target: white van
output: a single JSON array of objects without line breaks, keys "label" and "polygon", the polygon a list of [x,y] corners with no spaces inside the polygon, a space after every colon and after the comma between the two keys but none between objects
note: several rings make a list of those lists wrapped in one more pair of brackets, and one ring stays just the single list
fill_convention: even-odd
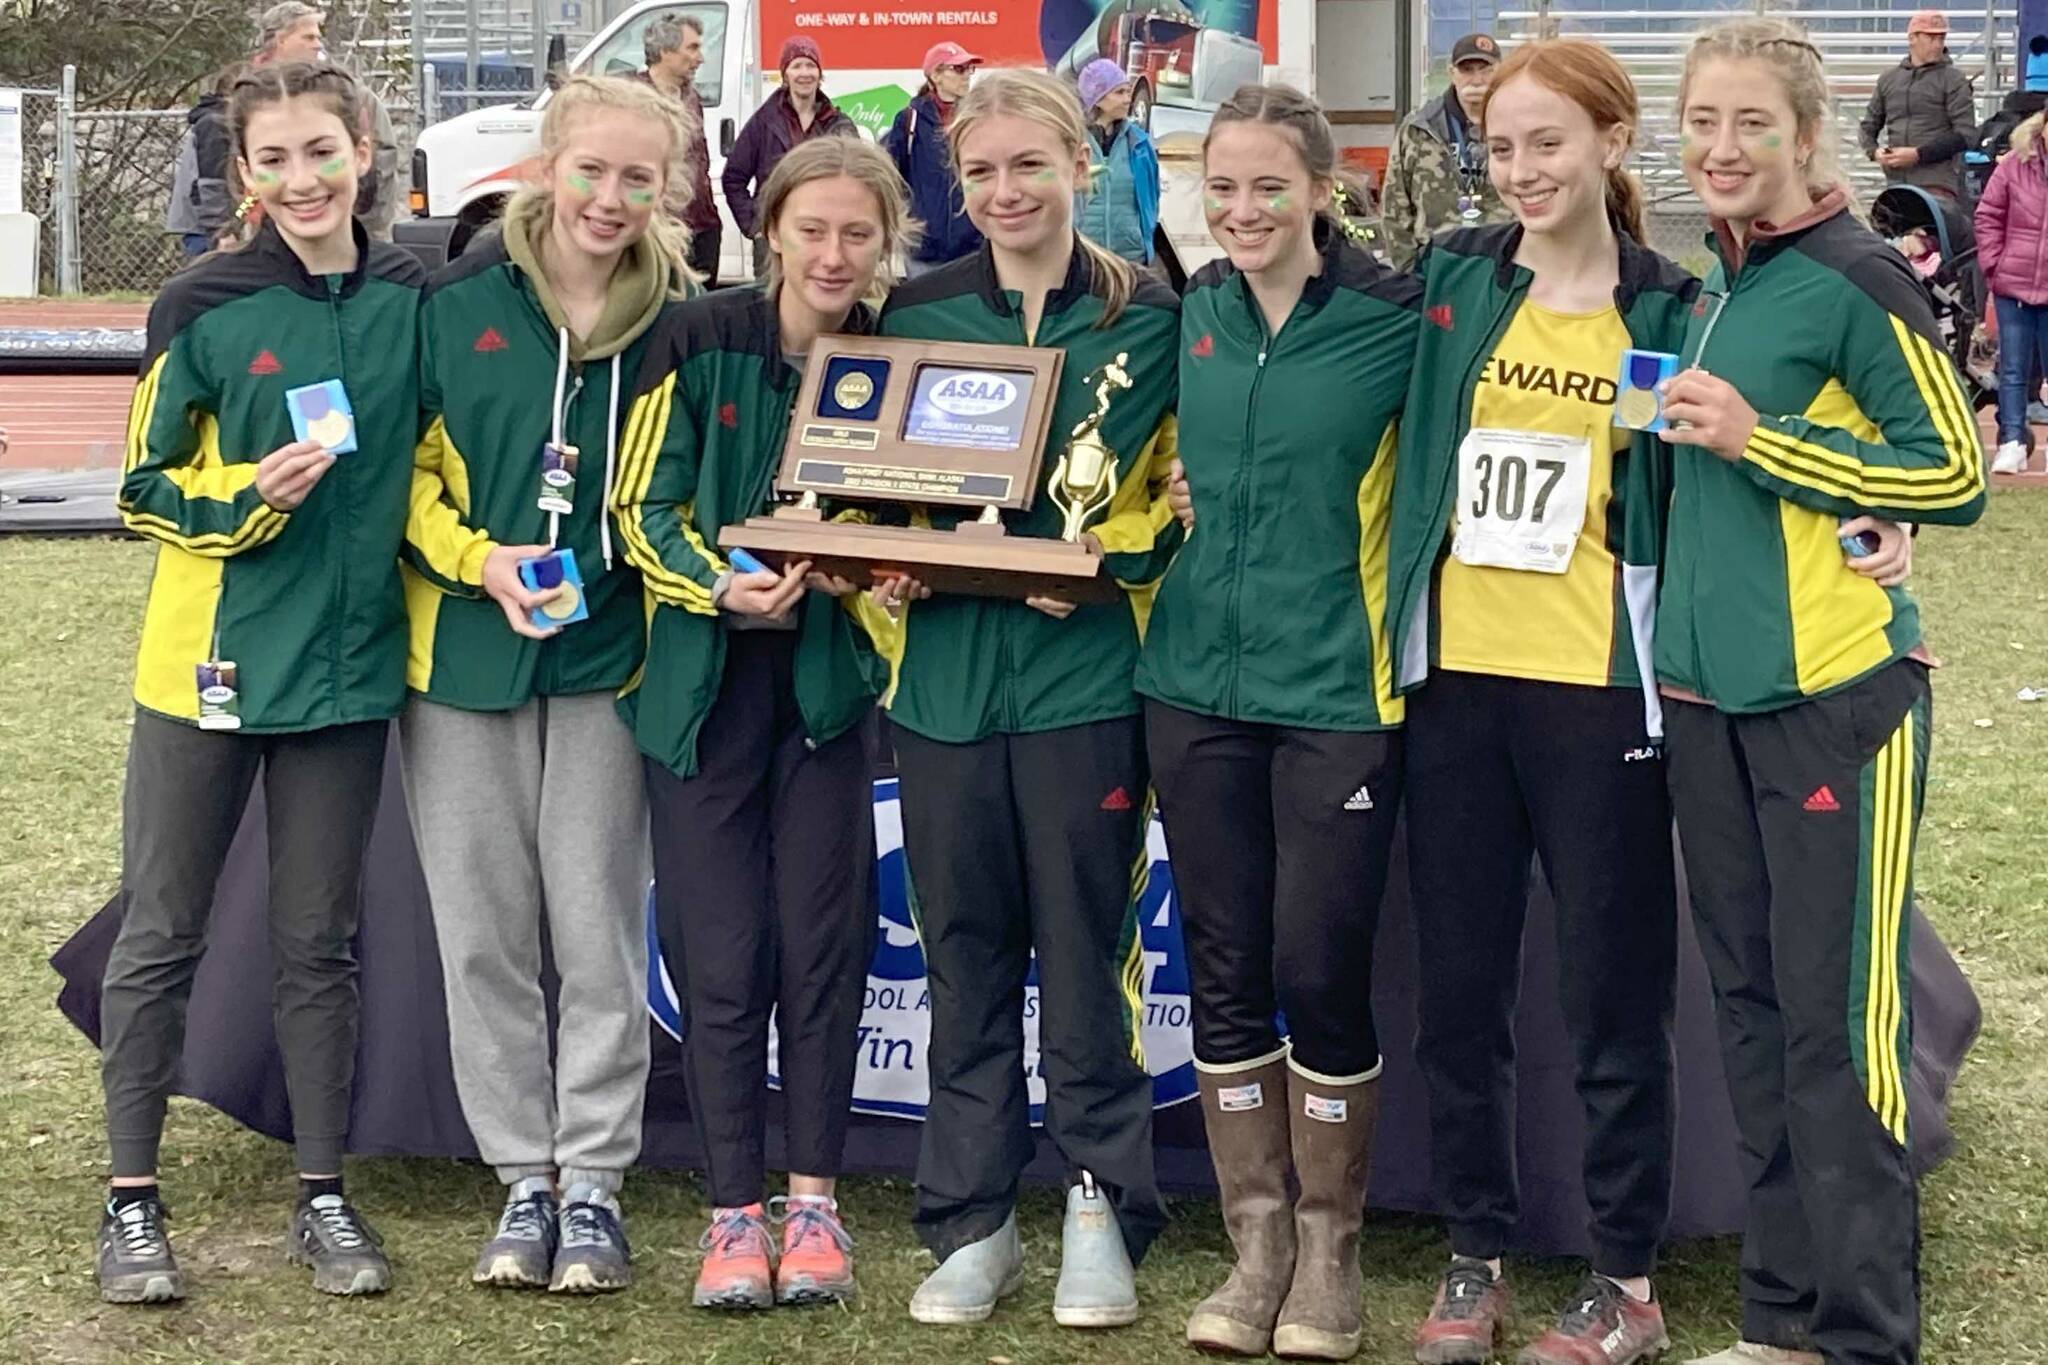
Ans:
[{"label": "white van", "polygon": [[[1094,55],[1112,55],[1130,71],[1162,157],[1162,220],[1181,263],[1190,270],[1216,253],[1201,216],[1194,154],[1213,108],[1242,80],[1283,79],[1313,93],[1322,84],[1348,106],[1331,112],[1342,143],[1383,146],[1391,140],[1401,78],[1410,64],[1395,48],[1397,35],[1420,31],[1420,25],[1396,23],[1396,8],[1419,8],[1421,0],[1230,0],[1237,29],[1199,20],[1182,0],[1114,0],[1049,62],[1033,50],[1042,35],[1022,0],[1002,0],[1011,10],[907,11],[890,0],[773,0],[772,27],[814,35],[826,55],[825,89],[867,136],[878,137],[923,81],[917,65],[929,43],[959,41],[993,62],[1038,61],[1070,75]],[[644,69],[643,34],[656,17],[688,13],[703,26],[705,59],[695,81],[705,109],[712,182],[724,221],[719,278],[739,281],[751,276],[751,252],[726,211],[719,173],[739,131],[779,78],[764,50],[759,0],[638,0],[603,28],[567,65],[571,73],[624,74]],[[421,133],[412,160],[413,216],[395,224],[394,237],[433,269],[460,253],[473,233],[494,219],[539,154],[538,131],[546,93],[528,103],[479,109],[430,126]],[[1317,52],[1318,25],[1343,38],[1344,51]],[[1030,39],[1019,46],[1020,20]],[[989,25],[978,34],[968,21]]]}]

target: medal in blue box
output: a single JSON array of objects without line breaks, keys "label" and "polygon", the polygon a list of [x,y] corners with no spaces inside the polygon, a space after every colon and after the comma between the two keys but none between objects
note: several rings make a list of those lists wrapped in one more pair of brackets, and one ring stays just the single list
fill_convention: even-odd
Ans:
[{"label": "medal in blue box", "polygon": [[1658,389],[1663,382],[1675,376],[1679,367],[1679,359],[1675,354],[1644,350],[1630,349],[1623,352],[1614,410],[1614,424],[1622,427],[1654,432],[1667,429]]},{"label": "medal in blue box", "polygon": [[317,442],[334,456],[358,450],[352,407],[341,380],[331,379],[320,383],[287,390],[285,397],[296,440]]},{"label": "medal in blue box", "polygon": [[589,615],[581,578],[573,550],[564,549],[519,563],[518,570],[521,581],[531,592],[545,592],[559,587],[567,589],[547,602],[530,610],[529,621],[539,629],[551,629],[586,620]]}]

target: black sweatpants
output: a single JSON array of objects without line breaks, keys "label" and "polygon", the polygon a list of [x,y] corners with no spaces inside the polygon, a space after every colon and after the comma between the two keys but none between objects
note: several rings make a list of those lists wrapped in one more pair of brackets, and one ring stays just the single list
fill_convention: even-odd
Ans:
[{"label": "black sweatpants", "polygon": [[1434,1192],[1457,1255],[1498,1258],[1521,1214],[1515,1162],[1516,1016],[1531,852],[1537,853],[1556,904],[1560,995],[1585,1122],[1583,1170],[1595,1271],[1617,1278],[1651,1274],[1670,1210],[1675,1113],[1673,1040],[1677,915],[1670,809],[1662,763],[1648,735],[1641,692],[1440,671],[1408,703],[1406,738],[1409,864],[1420,964],[1417,1056],[1430,1096]]},{"label": "black sweatpants", "polygon": [[1741,1272],[1744,1336],[1759,1343],[1818,1349],[1830,1365],[1912,1365],[1919,1357],[1918,1207],[1906,1126],[1911,1034],[1906,908],[1927,767],[1930,697],[1925,668],[1905,659],[1840,692],[1774,712],[1734,717],[1694,703],[1670,708],[1671,782],[1699,936],[1715,990],[1718,1026],[1749,1194]]},{"label": "black sweatpants", "polygon": [[663,955],[686,1013],[685,1074],[690,1108],[705,1155],[708,1194],[715,1207],[743,1207],[764,1199],[767,1047],[771,1009],[778,1033],[778,1059],[786,1108],[786,1154],[792,1173],[832,1178],[839,1173],[851,1099],[859,1020],[875,928],[872,785],[859,727],[814,748],[806,734],[794,695],[795,632],[730,630],[720,693],[700,732],[697,774],[685,780],[652,759],[645,763],[656,876],[656,919]]},{"label": "black sweatpants", "polygon": [[361,870],[380,789],[388,728],[382,720],[287,734],[208,732],[138,709],[131,738],[123,802],[123,918],[102,979],[102,1077],[114,1177],[144,1177],[156,1172],[160,1137],[183,1046],[189,993],[205,946],[215,889],[260,768],[264,784],[269,862],[268,912],[274,1017],[292,1116],[298,1170],[314,1174],[340,1172],[350,1115],[359,1009],[354,941],[358,922]]},{"label": "black sweatpants", "polygon": [[995,1232],[1014,1208],[1020,1175],[1033,1154],[1022,1053],[1026,975],[1037,955],[1040,1068],[1046,1090],[1045,1127],[1072,1173],[1087,1170],[1112,1201],[1132,1260],[1140,1258],[1165,1220],[1152,1151],[1152,1090],[1139,1039],[1142,948],[1136,916],[1149,802],[1141,721],[1136,716],[1031,734],[997,735],[969,744],[940,743],[894,727],[911,902],[926,959],[930,1000],[930,1101],[921,1137],[914,1225],[938,1259]]},{"label": "black sweatpants", "polygon": [[1279,1048],[1275,1009],[1285,1012],[1293,1060],[1303,1069],[1340,1081],[1377,1071],[1381,1060],[1371,1009],[1372,951],[1403,779],[1400,732],[1348,733],[1229,721],[1148,700],[1146,711],[1149,754],[1171,857],[1191,980],[1195,1058],[1212,1067],[1267,1058]]}]

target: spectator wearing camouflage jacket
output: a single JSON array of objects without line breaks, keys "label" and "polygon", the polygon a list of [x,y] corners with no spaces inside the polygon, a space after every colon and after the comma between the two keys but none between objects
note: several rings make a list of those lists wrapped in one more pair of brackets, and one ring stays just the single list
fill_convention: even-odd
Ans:
[{"label": "spectator wearing camouflage jacket", "polygon": [[1860,126],[1861,146],[1866,157],[1884,168],[1888,182],[1915,184],[1962,200],[1962,153],[1978,144],[1973,85],[1946,53],[1947,20],[1941,10],[1929,9],[1916,13],[1907,28],[1909,52],[1901,64],[1880,76]]},{"label": "spectator wearing camouflage jacket", "polygon": [[1502,54],[1492,36],[1481,33],[1458,38],[1451,53],[1451,88],[1413,113],[1398,129],[1390,157],[1382,198],[1383,230],[1393,266],[1407,270],[1434,233],[1452,227],[1507,221],[1510,216],[1488,178],[1486,148],[1477,123],[1478,111]]}]

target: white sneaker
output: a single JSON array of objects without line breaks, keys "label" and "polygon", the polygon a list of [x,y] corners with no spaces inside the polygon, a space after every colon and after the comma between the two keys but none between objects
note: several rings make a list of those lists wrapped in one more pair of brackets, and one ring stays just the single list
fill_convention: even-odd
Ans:
[{"label": "white sneaker", "polygon": [[2025,472],[2028,457],[2025,445],[2018,441],[2008,441],[1999,446],[1991,465],[1991,472],[1995,474],[2018,474]]}]

